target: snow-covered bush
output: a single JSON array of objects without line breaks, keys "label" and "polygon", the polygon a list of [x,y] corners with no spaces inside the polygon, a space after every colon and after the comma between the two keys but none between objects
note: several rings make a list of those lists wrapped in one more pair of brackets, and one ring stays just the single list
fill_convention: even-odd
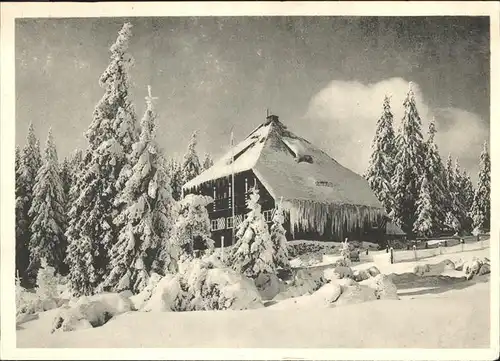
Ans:
[{"label": "snow-covered bush", "polygon": [[298,257],[302,258],[302,256],[317,255],[320,260],[323,254],[335,254],[339,252],[339,247],[337,243],[318,241],[292,240],[287,243],[288,255],[290,259]]},{"label": "snow-covered bush", "polygon": [[351,253],[349,245],[347,238],[346,238],[344,242],[342,243],[342,247],[340,253],[344,263],[343,266],[349,266],[351,265],[351,261],[350,259]]},{"label": "snow-covered bush", "polygon": [[234,310],[249,309],[263,307],[260,295],[253,281],[229,268],[224,268],[218,260],[213,263],[198,259],[189,259],[179,264],[179,273],[175,275],[168,274],[160,280],[153,290],[149,299],[144,302],[143,311],[191,311],[214,310],[224,310],[229,309]]},{"label": "snow-covered bush", "polygon": [[238,230],[236,234],[237,241],[234,247],[234,251],[232,255],[232,268],[237,272],[249,277],[255,278],[261,273],[275,273],[276,266],[273,261],[273,245],[265,219],[261,211],[261,207],[259,203],[259,193],[258,188],[254,187],[247,203],[247,207],[249,211],[242,223],[238,226]]},{"label": "snow-covered bush", "polygon": [[356,282],[360,282],[372,277],[370,273],[366,269],[358,270],[357,269],[353,271],[353,278]]}]

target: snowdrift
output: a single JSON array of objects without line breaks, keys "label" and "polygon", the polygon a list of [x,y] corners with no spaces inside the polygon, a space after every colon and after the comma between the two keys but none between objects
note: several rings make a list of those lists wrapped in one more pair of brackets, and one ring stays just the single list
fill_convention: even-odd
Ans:
[{"label": "snowdrift", "polygon": [[115,293],[105,293],[88,297],[84,296],[70,301],[68,305],[61,307],[53,322],[52,333],[59,330],[64,332],[101,326],[115,316],[133,310],[133,303],[127,298],[122,295]]}]

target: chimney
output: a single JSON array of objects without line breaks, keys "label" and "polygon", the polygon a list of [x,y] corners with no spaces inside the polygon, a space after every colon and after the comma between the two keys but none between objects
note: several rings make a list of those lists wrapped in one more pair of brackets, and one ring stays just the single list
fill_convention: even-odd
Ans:
[{"label": "chimney", "polygon": [[266,119],[266,124],[268,124],[272,122],[279,122],[279,117],[276,115],[271,115],[273,114],[269,115],[268,115]]}]

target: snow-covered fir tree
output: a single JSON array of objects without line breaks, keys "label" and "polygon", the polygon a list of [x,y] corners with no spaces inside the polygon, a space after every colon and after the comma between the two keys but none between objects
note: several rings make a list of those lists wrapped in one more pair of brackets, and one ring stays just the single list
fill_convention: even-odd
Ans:
[{"label": "snow-covered fir tree", "polygon": [[417,218],[413,226],[413,232],[421,236],[431,236],[439,227],[436,207],[436,203],[431,194],[429,182],[426,174],[425,173],[421,182],[421,187],[417,204]]},{"label": "snow-covered fir tree", "polygon": [[28,215],[33,201],[33,188],[35,184],[37,173],[41,166],[41,157],[39,143],[32,122],[29,126],[25,145],[20,156],[19,164],[16,176],[16,268],[19,272],[24,284],[26,284],[29,270],[30,259],[29,250],[29,244],[31,236],[30,227],[33,218]]},{"label": "snow-covered fir tree", "polygon": [[[466,172],[462,169],[459,163],[458,159],[456,159],[455,162],[453,174],[457,191],[456,194],[457,202],[456,207],[455,214],[460,223],[460,229],[464,231],[468,232],[472,231],[472,220],[469,214],[470,209],[472,204],[468,203],[471,197],[471,193],[473,190],[472,183]],[[472,199],[473,201],[473,194]]]},{"label": "snow-covered fir tree", "polygon": [[141,133],[138,141],[134,144],[131,156],[132,162],[132,167],[124,188],[118,196],[118,202],[126,205],[114,222],[120,230],[117,241],[112,247],[110,253],[110,260],[111,270],[103,284],[103,288],[118,291],[128,289],[136,293],[140,292],[148,283],[152,267],[162,242],[167,240],[172,230],[174,201],[172,197],[168,178],[164,168],[164,162],[161,150],[156,140],[157,116],[154,110],[152,97],[149,89],[149,94],[146,98],[147,108],[141,122]]},{"label": "snow-covered fir tree", "polygon": [[[444,224],[446,212],[445,208],[446,198],[445,186],[443,182],[443,174],[444,170],[442,160],[435,142],[435,137],[436,131],[434,118],[429,122],[428,138],[425,144],[425,148],[426,154],[424,163],[425,169],[422,180],[426,179],[426,184],[425,189],[421,187],[419,195],[420,204],[425,200],[421,200],[422,196],[428,197],[425,193],[429,195],[428,200],[430,204],[424,206],[420,205],[420,210],[417,209],[417,221],[420,225],[423,220],[418,220],[423,209],[425,214],[425,209],[432,209],[432,219],[429,224],[433,227],[425,231],[425,235],[438,234]],[[416,229],[414,222],[414,231]],[[423,234],[421,229],[420,234]]]},{"label": "snow-covered fir tree", "polygon": [[25,272],[29,263],[29,250],[28,245],[25,239],[29,237],[26,233],[28,230],[28,221],[25,217],[22,206],[23,206],[24,191],[23,182],[21,175],[21,152],[18,146],[16,146],[15,151],[15,214],[16,220],[15,224],[16,240],[16,275],[21,279],[20,274]]},{"label": "snow-covered fir tree", "polygon": [[60,177],[62,184],[64,192],[66,203],[65,207],[68,211],[70,207],[69,196],[70,189],[72,185],[74,177],[72,173],[72,169],[69,158],[65,157],[62,163],[59,167],[60,171]]},{"label": "snow-covered fir tree", "polygon": [[421,120],[416,105],[415,97],[410,82],[410,88],[404,101],[404,114],[399,132],[396,137],[396,156],[397,162],[391,184],[393,192],[393,206],[390,215],[394,222],[402,228],[406,233],[411,233],[413,229],[413,224],[416,218],[416,204],[419,196],[422,176],[424,172],[424,165],[425,149],[421,129]]},{"label": "snow-covered fir tree", "polygon": [[67,241],[64,233],[67,226],[66,207],[66,200],[62,182],[60,176],[59,166],[56,148],[50,128],[46,143],[43,163],[37,174],[36,181],[33,191],[33,201],[29,213],[32,220],[30,227],[31,236],[29,245],[30,251],[30,261],[34,264],[38,264],[42,258],[45,259],[48,265],[55,268],[56,272],[63,275],[67,273],[67,269],[64,260],[67,245]]},{"label": "snow-covered fir tree", "polygon": [[183,178],[182,167],[180,163],[175,159],[169,159],[166,166],[168,175],[170,180],[170,186],[172,190],[172,195],[175,201],[179,201],[181,198],[182,192]]},{"label": "snow-covered fir tree", "polygon": [[448,156],[444,173],[444,177],[446,190],[445,208],[446,212],[445,225],[457,233],[462,229],[462,225],[466,211],[460,201],[459,174],[457,174],[456,167],[454,166],[451,154]]},{"label": "snow-covered fir tree", "polygon": [[491,181],[490,177],[491,165],[487,144],[485,141],[480,157],[480,164],[479,177],[470,214],[473,220],[473,225],[475,232],[484,232],[490,230],[490,214],[491,200],[490,196],[491,188]]},{"label": "snow-covered fir tree", "polygon": [[80,149],[76,149],[69,155],[68,160],[69,164],[70,186],[68,193],[68,205],[69,203],[68,212],[71,208],[71,206],[76,199],[72,199],[72,195],[78,196],[77,192],[72,192],[71,188],[76,186],[78,182],[78,177],[80,173],[83,166],[83,151]]},{"label": "snow-covered fir tree", "polygon": [[338,265],[349,266],[351,265],[351,253],[350,248],[347,237],[342,243],[340,251],[341,261],[342,262]]},{"label": "snow-covered fir tree", "polygon": [[474,198],[474,187],[470,176],[467,170],[463,169],[462,174],[460,178],[461,182],[460,183],[460,189],[462,190],[463,194],[463,199],[465,206],[466,209],[469,210],[473,207],[472,206]]},{"label": "snow-covered fir tree", "polygon": [[[172,233],[171,242],[171,247],[178,253],[178,257],[188,259],[193,257],[195,248],[206,248],[210,251],[213,250],[214,244],[211,238],[211,225],[207,209],[208,205],[213,202],[212,197],[189,194],[178,202],[177,217]],[[168,272],[167,267],[164,272]]]},{"label": "snow-covered fir tree", "polygon": [[238,227],[236,235],[237,243],[233,246],[232,261],[232,268],[236,271],[248,277],[255,278],[260,274],[265,273],[271,274],[275,272],[276,267],[273,261],[273,245],[265,219],[261,211],[261,206],[259,203],[259,192],[257,187],[254,187],[247,201],[247,207],[249,211],[243,221]]},{"label": "snow-covered fir tree", "polygon": [[203,164],[203,169],[206,170],[213,166],[214,163],[209,153],[205,153]]},{"label": "snow-covered fir tree", "polygon": [[37,273],[36,285],[37,285],[36,293],[42,300],[53,299],[57,298],[58,294],[57,285],[56,271],[54,267],[50,266],[45,258],[40,259],[40,268]]},{"label": "snow-covered fir tree", "polygon": [[182,174],[183,178],[182,180],[184,184],[196,177],[201,171],[201,167],[200,163],[199,158],[196,151],[197,139],[197,132],[194,132],[191,137],[186,154],[184,156],[182,166]]},{"label": "snow-covered fir tree", "polygon": [[393,126],[393,116],[390,104],[390,99],[387,95],[384,99],[382,114],[377,123],[375,136],[372,142],[372,153],[370,159],[368,168],[365,176],[371,188],[379,200],[384,206],[388,214],[392,207],[392,202],[391,179],[393,174],[395,161],[395,136]]},{"label": "snow-covered fir tree", "polygon": [[273,246],[273,262],[276,267],[279,267],[285,269],[289,269],[290,265],[288,258],[288,252],[286,235],[286,231],[283,226],[285,218],[281,200],[277,205],[275,209],[270,230],[270,235]]},{"label": "snow-covered fir tree", "polygon": [[69,213],[70,223],[67,233],[69,241],[67,258],[70,269],[70,284],[74,294],[92,294],[108,274],[109,252],[117,238],[118,231],[113,224],[113,219],[125,205],[113,203],[124,184],[124,181],[117,181],[127,178],[123,174],[131,169],[129,156],[132,150],[132,145],[138,138],[135,110],[130,100],[129,87],[129,69],[133,61],[127,52],[132,24],[126,23],[119,32],[117,40],[110,48],[111,56],[109,65],[99,79],[99,84],[106,91],[94,110],[92,122],[86,134],[88,146],[84,154],[77,182],[71,189],[70,198],[75,200]]}]

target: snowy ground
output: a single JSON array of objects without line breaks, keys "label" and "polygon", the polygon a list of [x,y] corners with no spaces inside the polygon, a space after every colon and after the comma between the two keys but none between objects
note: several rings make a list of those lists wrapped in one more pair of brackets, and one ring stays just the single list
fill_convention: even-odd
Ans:
[{"label": "snowy ground", "polygon": [[[112,319],[102,327],[70,332],[50,333],[55,311],[48,311],[40,314],[38,319],[18,325],[17,338],[17,347],[70,347],[175,347],[270,348],[323,348],[334,347],[367,348],[487,348],[490,343],[490,288],[489,275],[479,276],[470,281],[454,278],[453,271],[448,271],[448,277],[437,275],[426,277],[406,277],[418,262],[406,262],[398,264],[389,264],[379,268],[386,275],[400,274],[399,278],[395,280],[401,300],[379,300],[336,307],[317,307],[310,295],[284,300],[265,308],[245,311],[209,311],[176,313],[172,312],[130,312]],[[446,259],[454,261],[469,260],[473,257],[489,257],[489,248],[457,254],[437,256],[424,262],[434,264]],[[365,262],[352,268],[367,268],[374,263]]]}]

